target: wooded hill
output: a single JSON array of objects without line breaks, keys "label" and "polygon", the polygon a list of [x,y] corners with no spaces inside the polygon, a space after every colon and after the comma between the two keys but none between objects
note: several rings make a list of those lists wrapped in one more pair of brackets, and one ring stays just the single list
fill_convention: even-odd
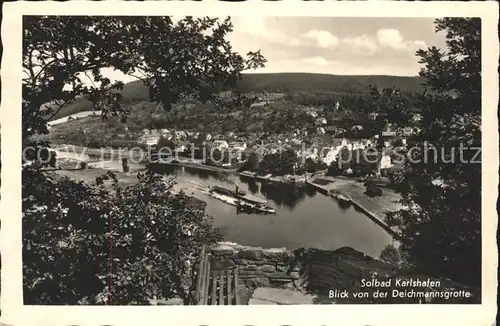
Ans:
[{"label": "wooded hill", "polygon": [[[393,87],[410,92],[419,92],[423,91],[420,78],[416,77],[373,75],[367,76],[318,74],[310,73],[273,73],[269,74],[244,74],[244,75],[239,87],[242,92],[283,92],[290,93],[303,92],[320,93],[324,92],[339,93],[360,93],[365,92],[368,85],[375,85],[380,88]],[[125,85],[122,94],[124,103],[132,103],[149,100],[149,91],[141,81],[133,81]],[[85,99],[81,98],[64,108],[52,118],[55,119],[83,111],[93,110],[92,103]]]}]

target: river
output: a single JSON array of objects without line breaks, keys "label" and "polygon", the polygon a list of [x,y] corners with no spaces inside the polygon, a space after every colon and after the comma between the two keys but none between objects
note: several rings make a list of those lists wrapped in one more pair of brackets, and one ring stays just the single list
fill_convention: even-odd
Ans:
[{"label": "river", "polygon": [[[340,206],[335,200],[320,193],[308,186],[299,189],[289,186],[267,184],[233,175],[209,171],[202,171],[191,168],[169,166],[164,168],[164,173],[177,175],[177,188],[183,189],[195,197],[207,202],[207,213],[214,217],[214,225],[223,233],[225,241],[236,242],[243,245],[266,247],[284,247],[291,249],[306,247],[333,250],[346,246],[351,247],[373,257],[378,257],[385,246],[392,243],[392,237],[384,230],[363,214],[351,207],[347,208]],[[204,190],[213,185],[219,185],[231,187],[238,185],[239,189],[268,199],[270,204],[276,209],[276,215],[264,215],[237,213],[236,208],[211,197],[206,194]]]},{"label": "river", "polygon": [[[284,247],[291,249],[306,247],[333,250],[346,246],[351,247],[373,257],[378,257],[385,246],[392,243],[392,238],[386,231],[376,224],[368,217],[351,207],[347,208],[342,207],[332,198],[325,196],[309,186],[299,189],[290,186],[265,184],[250,179],[218,172],[204,171],[192,168],[164,165],[163,172],[167,174],[176,174],[178,183],[175,188],[180,189],[207,203],[207,213],[213,217],[215,226],[224,234],[224,240],[250,246],[259,246],[267,248],[276,247]],[[206,194],[207,186],[220,185],[230,187],[238,185],[239,189],[268,199],[270,204],[276,209],[277,215],[237,214],[236,208],[211,197]],[[95,163],[96,167],[117,171],[121,171],[121,161],[107,160],[103,162]],[[89,161],[88,155],[62,151],[56,151],[59,158],[84,159]],[[135,171],[144,169],[143,164],[130,164],[131,169]]]}]

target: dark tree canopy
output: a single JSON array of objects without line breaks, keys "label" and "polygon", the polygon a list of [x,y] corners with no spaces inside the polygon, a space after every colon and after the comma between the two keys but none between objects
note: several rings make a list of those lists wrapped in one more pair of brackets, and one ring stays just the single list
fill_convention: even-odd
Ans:
[{"label": "dark tree canopy", "polygon": [[[47,121],[66,105],[84,96],[94,103],[94,108],[102,110],[104,119],[114,115],[126,120],[128,112],[121,104],[122,82],[113,83],[101,75],[101,68],[112,68],[139,78],[149,87],[151,101],[159,103],[167,110],[180,99],[190,97],[223,105],[216,95],[220,90],[233,87],[241,76],[243,70],[262,66],[265,61],[259,52],[250,52],[245,58],[234,52],[225,37],[233,29],[229,19],[221,21],[211,18],[186,18],[174,23],[170,17],[145,17],[27,16],[24,20],[23,61],[23,147],[31,150],[23,158],[23,255],[25,304],[128,304],[132,303],[147,304],[149,300],[175,297],[188,298],[189,292],[182,279],[188,267],[185,263],[196,259],[202,244],[211,244],[219,238],[201,204],[182,194],[173,191],[172,182],[151,174],[139,174],[136,186],[122,187],[113,174],[97,179],[95,185],[60,178],[45,171],[45,164],[28,164],[36,160],[37,151],[49,156],[48,143],[37,141],[34,136],[47,133]],[[92,80],[91,86],[84,79]]]},{"label": "dark tree canopy", "polygon": [[[447,53],[434,47],[417,52],[424,67],[420,74],[426,81],[427,89],[422,107],[423,118],[420,126],[422,130],[414,146],[420,149],[412,152],[413,163],[407,161],[404,173],[399,179],[398,189],[403,197],[403,203],[407,208],[388,216],[388,221],[392,224],[398,226],[404,239],[402,249],[408,252],[411,260],[419,266],[434,274],[449,277],[462,282],[479,285],[481,281],[481,156],[473,157],[481,145],[481,19],[471,18],[448,18],[436,20],[436,30],[446,32]],[[434,151],[430,149],[427,162],[424,158],[426,140],[437,148],[437,159],[434,163]],[[472,150],[463,150],[463,157],[460,153],[460,145]],[[453,157],[455,161],[447,161]]]},{"label": "dark tree canopy", "polygon": [[300,159],[295,152],[291,149],[282,149],[274,153],[270,153],[265,155],[259,164],[259,169],[267,173],[272,173],[278,175],[292,174],[295,172],[295,168],[299,165]]},{"label": "dark tree canopy", "polygon": [[[249,52],[246,58],[232,51],[231,44],[224,38],[233,30],[229,17],[223,21],[213,18],[197,18],[187,17],[175,23],[168,17],[116,17],[26,16],[24,22],[23,67],[25,74],[23,81],[23,136],[27,137],[37,132],[46,132],[45,121],[55,114],[59,108],[81,96],[86,96],[94,102],[97,109],[101,109],[110,114],[126,113],[120,105],[119,90],[123,88],[123,82],[113,82],[102,76],[100,69],[108,67],[139,78],[150,88],[150,99],[168,108],[181,98],[192,97],[205,101],[211,100],[222,104],[217,95],[218,91],[236,86],[242,71],[263,66],[265,60],[259,52]],[[91,77],[97,83],[89,86],[82,82],[85,77]],[[38,109],[49,102],[44,111]]]}]

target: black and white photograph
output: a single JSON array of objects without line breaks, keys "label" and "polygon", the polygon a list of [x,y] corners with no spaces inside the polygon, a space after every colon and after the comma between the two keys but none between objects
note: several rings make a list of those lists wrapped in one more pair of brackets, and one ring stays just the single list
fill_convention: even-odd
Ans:
[{"label": "black and white photograph", "polygon": [[[484,77],[484,52],[493,49],[498,57],[498,38],[488,50],[483,39],[485,32],[484,13],[469,16],[437,11],[414,17],[334,16],[279,15],[271,10],[248,13],[243,9],[214,14],[204,11],[169,14],[164,7],[142,14],[84,12],[80,14],[22,14],[21,84],[20,143],[22,166],[9,164],[21,172],[21,183],[22,293],[21,306],[162,306],[165,312],[172,306],[321,305],[395,305],[461,305],[482,307],[487,287],[491,304],[497,284],[485,284],[484,274],[493,275],[497,258],[486,265],[484,239],[486,231],[491,238],[496,231],[495,192],[485,199],[485,179],[490,180],[489,189],[497,190],[498,135],[485,135],[484,121],[490,119],[489,128],[497,127],[493,110],[485,116],[486,95]],[[490,160],[493,177],[485,177],[486,159]],[[9,122],[2,104],[2,124]],[[2,208],[2,238],[6,234]]]}]

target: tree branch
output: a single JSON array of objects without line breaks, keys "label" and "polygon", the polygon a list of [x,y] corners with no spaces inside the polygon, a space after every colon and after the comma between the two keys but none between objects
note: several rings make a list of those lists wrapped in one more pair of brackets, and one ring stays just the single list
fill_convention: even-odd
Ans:
[{"label": "tree branch", "polygon": [[59,113],[61,109],[70,103],[74,101],[74,99],[70,99],[72,100],[67,100],[65,101],[61,104],[60,104],[58,109],[54,112],[53,111],[52,115],[46,120],[49,121],[53,118]]}]

